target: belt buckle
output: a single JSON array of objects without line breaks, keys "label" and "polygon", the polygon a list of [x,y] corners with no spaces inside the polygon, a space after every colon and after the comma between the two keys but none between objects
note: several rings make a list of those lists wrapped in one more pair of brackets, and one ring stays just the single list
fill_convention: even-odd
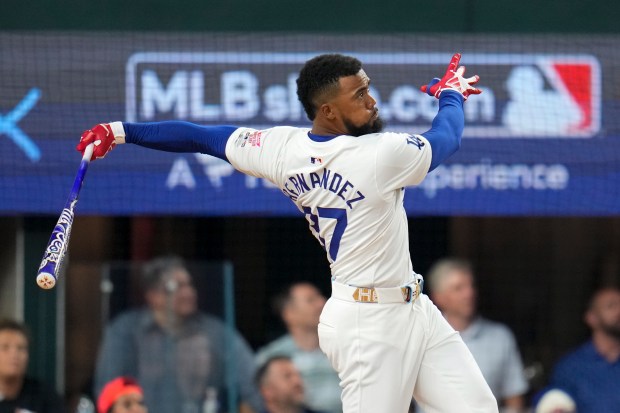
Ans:
[{"label": "belt buckle", "polygon": [[353,294],[353,298],[356,302],[369,303],[377,303],[378,301],[377,293],[375,289],[371,288],[357,287]]}]

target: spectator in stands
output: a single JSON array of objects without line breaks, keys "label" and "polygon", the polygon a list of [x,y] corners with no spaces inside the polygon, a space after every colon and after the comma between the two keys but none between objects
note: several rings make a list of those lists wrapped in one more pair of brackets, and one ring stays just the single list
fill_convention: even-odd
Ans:
[{"label": "spectator in stands", "polygon": [[522,362],[514,336],[507,326],[484,318],[477,313],[477,295],[472,267],[468,261],[451,258],[447,258],[436,262],[430,270],[426,278],[432,299],[452,327],[459,332],[478,364],[484,377],[501,407],[503,412],[521,412],[525,407],[525,394],[529,387],[524,375]]},{"label": "spectator in stands", "polygon": [[197,293],[191,277],[182,260],[174,257],[156,258],[145,266],[143,273],[146,307],[129,311],[119,316],[107,327],[98,358],[95,377],[95,394],[99,394],[105,383],[119,376],[135,377],[144,389],[144,396],[150,413],[193,413],[201,409],[208,394],[210,399],[215,398],[220,405],[225,404],[229,390],[226,386],[226,359],[235,364],[233,368],[241,413],[258,411],[261,407],[260,397],[253,382],[255,372],[254,355],[247,343],[238,332],[231,330],[217,318],[201,313],[197,306]]},{"label": "spectator in stands", "polygon": [[315,286],[306,282],[299,282],[288,286],[274,298],[274,309],[279,314],[287,328],[288,333],[265,346],[257,354],[257,364],[262,365],[268,359],[274,356],[286,356],[291,359],[300,373],[304,383],[306,396],[306,405],[311,408],[331,413],[342,413],[341,392],[338,376],[325,355],[320,349],[317,329],[321,312],[326,302],[325,298]]},{"label": "spectator in stands", "polygon": [[591,339],[574,351],[561,359],[555,367],[551,381],[551,387],[563,390],[574,400],[579,413],[589,413],[616,412],[620,411],[620,290],[616,287],[605,287],[596,291],[591,298],[584,316],[584,320],[592,332]]},{"label": "spectator in stands", "polygon": [[305,407],[304,402],[305,397],[303,380],[291,359],[285,356],[275,356],[266,360],[264,364],[259,368],[256,377],[256,382],[264,401],[265,409],[262,413],[321,413]]},{"label": "spectator in stands", "polygon": [[143,390],[136,381],[128,377],[119,377],[105,384],[97,401],[97,413],[147,413],[147,409],[144,402]]},{"label": "spectator in stands", "polygon": [[0,321],[0,413],[28,412],[45,413],[64,413],[63,401],[55,391],[40,381],[26,376],[29,354],[29,339],[26,327],[20,323],[9,319]]}]

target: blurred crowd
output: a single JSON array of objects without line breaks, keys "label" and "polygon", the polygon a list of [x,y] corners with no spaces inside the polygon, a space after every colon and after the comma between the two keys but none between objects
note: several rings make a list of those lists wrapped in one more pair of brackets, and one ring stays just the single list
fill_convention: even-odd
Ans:
[{"label": "blurred crowd", "polygon": [[[184,262],[179,257],[162,257],[145,264],[141,281],[145,307],[128,310],[117,316],[106,326],[94,373],[92,394],[74,406],[67,406],[53,388],[27,374],[30,340],[27,327],[14,320],[0,320],[0,413],[183,413],[342,413],[339,379],[320,348],[317,327],[326,299],[315,285],[306,281],[285,285],[273,298],[273,307],[286,329],[285,334],[254,352],[242,334],[217,317],[199,310],[193,278]],[[494,394],[503,413],[585,413],[620,412],[620,290],[614,286],[605,286],[593,292],[583,318],[591,333],[589,340],[569,354],[557,355],[558,361],[544,388],[536,388],[528,382],[518,344],[509,326],[494,321],[492,315],[481,315],[478,310],[475,272],[468,261],[447,257],[435,263],[425,277],[425,290],[453,328],[460,333]],[[412,399],[411,412],[421,412]]]}]

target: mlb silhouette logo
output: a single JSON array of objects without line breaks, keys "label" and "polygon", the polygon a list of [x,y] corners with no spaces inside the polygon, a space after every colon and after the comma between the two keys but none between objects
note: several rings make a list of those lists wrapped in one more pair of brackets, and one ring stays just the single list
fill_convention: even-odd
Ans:
[{"label": "mlb silhouette logo", "polygon": [[316,157],[310,157],[310,160],[311,164],[316,164],[321,165],[323,162],[324,161],[320,158]]},{"label": "mlb silhouette logo", "polygon": [[569,58],[539,57],[534,64],[516,65],[511,70],[505,83],[509,96],[503,115],[503,123],[510,131],[512,135],[542,137],[589,137],[599,132],[601,127],[601,101],[600,68],[597,60],[582,56]]}]

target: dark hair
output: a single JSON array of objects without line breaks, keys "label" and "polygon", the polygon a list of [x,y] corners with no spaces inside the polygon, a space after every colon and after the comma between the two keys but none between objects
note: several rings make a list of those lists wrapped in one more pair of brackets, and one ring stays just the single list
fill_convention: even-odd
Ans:
[{"label": "dark hair", "polygon": [[0,319],[0,331],[12,331],[20,333],[25,337],[29,343],[29,332],[27,327],[23,324],[14,320],[10,319]]},{"label": "dark hair", "polygon": [[291,357],[284,355],[276,355],[267,359],[257,370],[255,376],[255,383],[258,389],[263,385],[265,378],[272,364],[278,361],[287,361],[292,362]]},{"label": "dark hair", "polygon": [[272,299],[272,308],[273,312],[277,315],[281,315],[284,309],[289,303],[291,299],[293,287],[297,284],[288,284],[281,289]]},{"label": "dark hair", "polygon": [[185,269],[186,267],[183,259],[177,256],[166,256],[153,259],[145,264],[142,269],[142,288],[146,291],[160,287],[165,275],[166,275],[171,271],[177,269]]},{"label": "dark hair", "polygon": [[361,70],[362,66],[361,62],[357,59],[353,57],[336,54],[324,54],[315,57],[307,61],[301,70],[297,82],[297,95],[308,117],[312,121],[315,117],[318,104],[317,100],[324,94],[331,91],[338,86],[339,78],[356,75]]}]

